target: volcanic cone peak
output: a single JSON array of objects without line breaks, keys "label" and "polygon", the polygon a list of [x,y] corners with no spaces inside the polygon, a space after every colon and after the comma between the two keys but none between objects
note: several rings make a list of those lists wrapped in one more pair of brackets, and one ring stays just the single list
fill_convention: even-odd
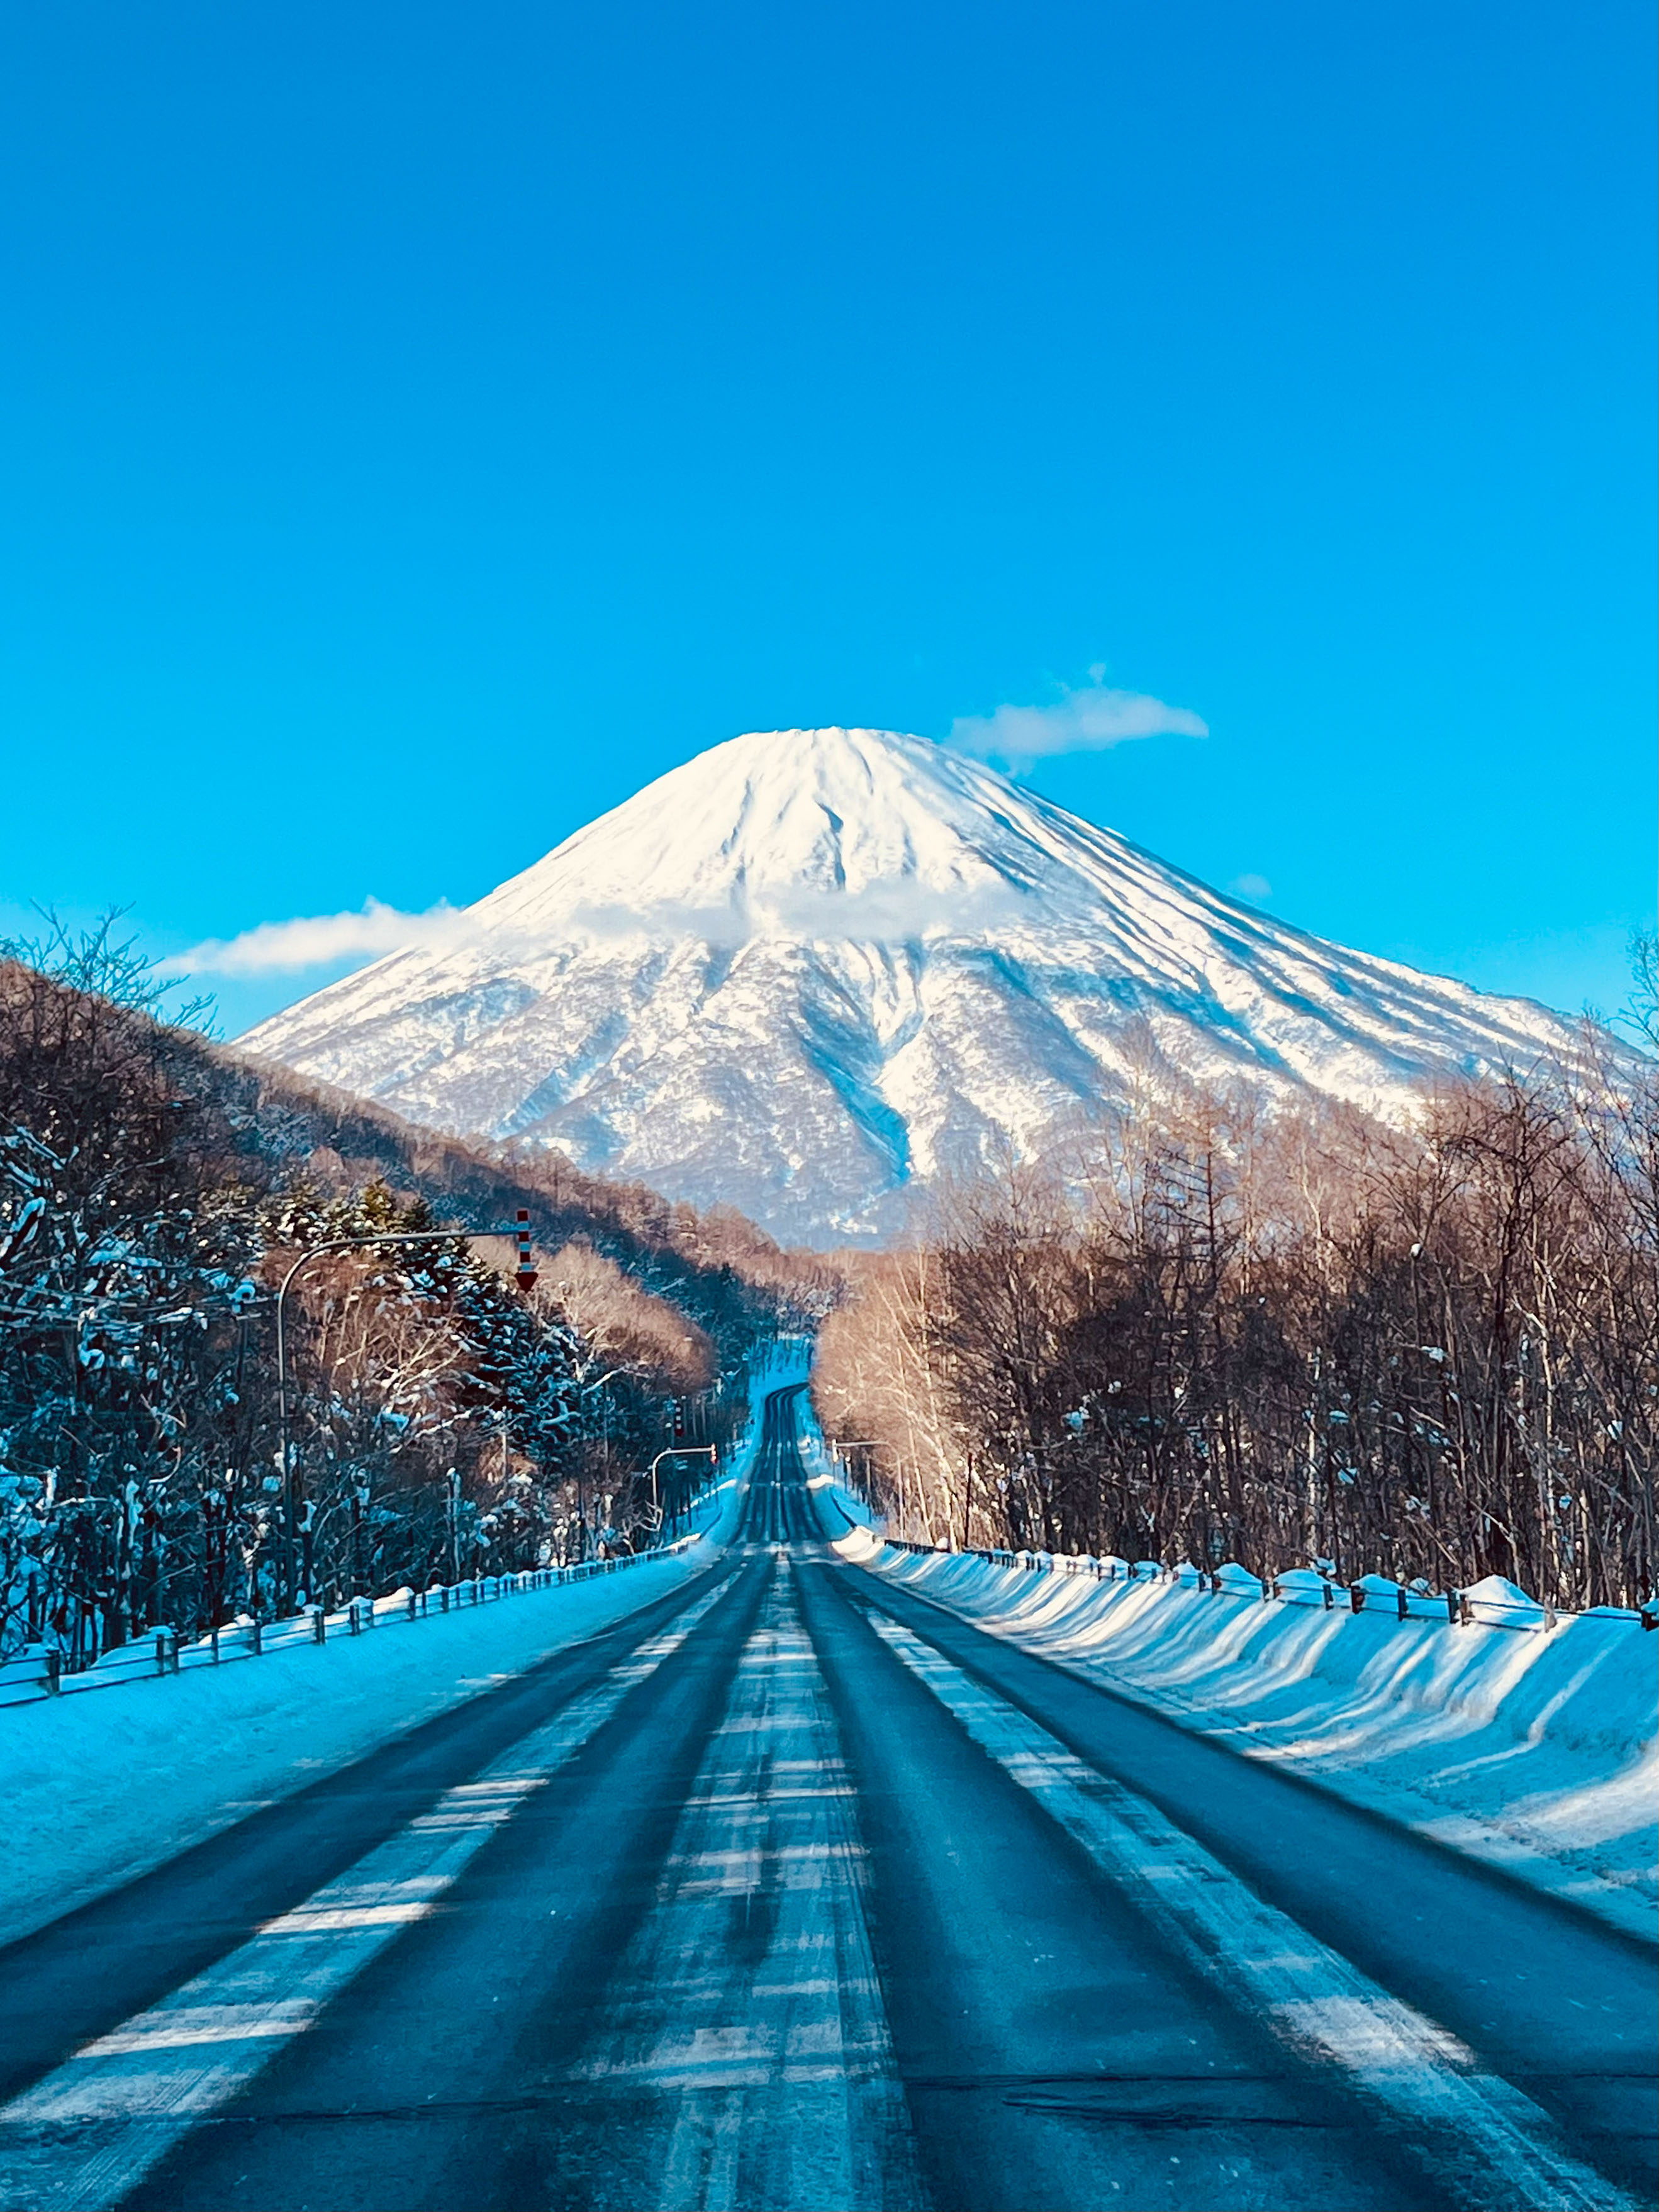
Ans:
[{"label": "volcanic cone peak", "polygon": [[747,734],[663,775],[460,915],[440,940],[394,953],[265,1023],[243,1045],[451,1133],[545,1142],[591,1170],[645,1182],[672,1197],[738,1206],[786,1242],[874,1241],[904,1224],[914,1198],[942,1175],[1058,1150],[1123,1100],[1151,1051],[1166,1067],[1199,1080],[1247,1079],[1281,1102],[1322,1092],[1395,1119],[1436,1079],[1572,1050],[1572,1025],[1530,1001],[1498,999],[1313,938],[1229,897],[967,758],[916,736],[840,728]]}]

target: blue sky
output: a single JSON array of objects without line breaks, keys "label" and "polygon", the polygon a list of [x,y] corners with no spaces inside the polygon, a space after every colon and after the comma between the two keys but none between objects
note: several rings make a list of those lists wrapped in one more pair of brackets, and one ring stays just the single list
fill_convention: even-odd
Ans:
[{"label": "blue sky", "polygon": [[[1,28],[0,725],[5,812],[0,927],[39,900],[75,916],[119,903],[158,953],[296,916],[473,899],[665,768],[741,729],[847,721],[924,732],[1104,683],[1171,702],[1208,726],[1037,761],[1036,787],[1219,884],[1254,878],[1280,915],[1345,942],[1568,1006],[1621,996],[1625,937],[1653,911],[1651,13],[1645,5],[975,4],[698,5],[127,4],[58,0]],[[309,988],[321,971],[221,982],[227,1032]]]}]

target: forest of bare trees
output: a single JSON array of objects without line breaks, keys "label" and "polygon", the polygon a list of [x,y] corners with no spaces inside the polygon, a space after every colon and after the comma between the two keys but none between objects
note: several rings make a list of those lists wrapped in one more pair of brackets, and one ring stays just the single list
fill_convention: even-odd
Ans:
[{"label": "forest of bare trees", "polygon": [[1659,1399],[1659,1123],[1652,1066],[1587,1035],[1586,1060],[1571,1075],[1545,1068],[1448,1089],[1404,1132],[1336,1108],[1272,1117],[1241,1097],[1151,1093],[1101,1144],[1081,1199],[1022,1170],[955,1197],[929,1243],[855,1262],[853,1292],[824,1327],[815,1389],[828,1433],[875,1443],[875,1474],[900,1534],[936,1544],[1085,1552],[1272,1572],[1305,1565],[1448,1589],[1496,1572],[1561,1607],[1640,1603],[1653,1594],[1656,1568],[1653,1475]]},{"label": "forest of bare trees", "polygon": [[[686,1257],[602,1208],[537,1214],[564,1231],[528,1299],[513,1285],[511,1245],[444,1232],[483,1225],[464,1205],[443,1221],[422,1194],[294,1142],[295,1100],[268,1112],[239,1070],[193,1032],[157,1019],[149,970],[103,928],[0,963],[0,1649],[45,1640],[75,1666],[150,1624],[190,1629],[473,1573],[513,1571],[650,1540],[650,1492],[640,1472],[671,1441],[722,1442],[738,1409],[734,1350],[771,1306],[721,1262]],[[599,1249],[595,1237],[651,1265],[723,1325],[723,1353],[696,1319]],[[282,1462],[275,1331],[277,1288],[305,1254],[284,1304],[289,1460]],[[657,1486],[670,1509],[695,1478],[693,1462],[668,1461]],[[500,1172],[472,1162],[494,1214],[501,1212]],[[318,1248],[380,1235],[422,1240],[326,1252]]]}]

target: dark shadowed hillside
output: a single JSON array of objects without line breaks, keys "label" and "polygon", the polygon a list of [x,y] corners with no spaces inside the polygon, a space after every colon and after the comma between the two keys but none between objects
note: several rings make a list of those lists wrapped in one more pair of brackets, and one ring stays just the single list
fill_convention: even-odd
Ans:
[{"label": "dark shadowed hillside", "polygon": [[[466,1573],[507,1571],[651,1540],[650,1463],[675,1445],[720,1446],[741,1408],[741,1371],[748,1346],[824,1300],[821,1267],[800,1269],[736,1216],[709,1219],[539,1159],[533,1167],[431,1136],[157,1020],[147,973],[100,931],[40,965],[0,962],[0,1638],[54,1642],[74,1665],[150,1622],[185,1627]],[[497,1230],[528,1212],[539,1280],[527,1297],[511,1282],[511,1246],[454,1233]],[[665,1462],[656,1490],[669,1510],[709,1468],[688,1454]],[[289,1453],[278,1419],[278,1290],[293,1274],[284,1304]]]}]

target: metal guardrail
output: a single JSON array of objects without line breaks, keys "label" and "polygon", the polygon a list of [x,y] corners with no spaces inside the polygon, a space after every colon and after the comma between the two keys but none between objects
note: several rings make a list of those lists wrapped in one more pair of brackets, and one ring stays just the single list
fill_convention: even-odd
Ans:
[{"label": "metal guardrail", "polygon": [[1387,1613],[1399,1620],[1425,1620],[1452,1626],[1485,1626],[1546,1635],[1564,1620],[1593,1618],[1625,1620],[1647,1631],[1659,1630],[1659,1604],[1635,1610],[1602,1606],[1586,1615],[1564,1614],[1550,1605],[1503,1601],[1455,1589],[1440,1593],[1417,1591],[1379,1576],[1367,1576],[1347,1586],[1308,1568],[1262,1579],[1234,1565],[1215,1571],[1165,1567],[1161,1563],[973,1547],[956,1549],[888,1536],[882,1540],[894,1548],[919,1556],[973,1558],[1016,1571],[1086,1577],[1099,1582],[1160,1582],[1259,1602],[1277,1601],[1333,1611]]},{"label": "metal guardrail", "polygon": [[294,1615],[264,1622],[245,1617],[195,1638],[182,1638],[172,1626],[156,1626],[108,1650],[92,1667],[73,1673],[64,1672],[58,1650],[36,1644],[0,1663],[0,1706],[34,1702],[264,1656],[278,1650],[361,1635],[382,1626],[415,1621],[537,1590],[572,1584],[677,1554],[703,1539],[703,1531],[694,1531],[669,1544],[633,1554],[497,1577],[476,1577],[418,1591],[406,1588],[376,1599],[355,1597],[332,1613],[314,1605]]}]

